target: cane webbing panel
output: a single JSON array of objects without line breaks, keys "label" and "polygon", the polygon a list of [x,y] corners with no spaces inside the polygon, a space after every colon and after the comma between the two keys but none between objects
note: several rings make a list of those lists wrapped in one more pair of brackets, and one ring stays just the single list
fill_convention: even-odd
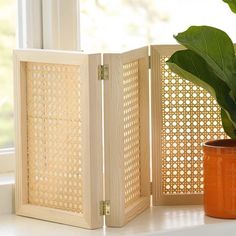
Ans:
[{"label": "cane webbing panel", "polygon": [[195,194],[203,192],[203,170],[201,145],[204,141],[213,139],[226,138],[221,125],[220,110],[218,106],[209,93],[208,93],[201,88],[179,77],[169,70],[168,66],[165,62],[168,58],[164,56],[161,59],[161,92],[162,98],[161,102],[162,106],[162,119],[161,142],[161,151],[162,161],[161,165],[162,175],[162,194]]},{"label": "cane webbing panel", "polygon": [[124,109],[124,162],[125,184],[125,207],[127,207],[134,202],[140,197],[140,147],[140,119],[139,112],[140,114],[139,97],[139,78],[138,61],[134,61],[123,65],[123,75]]},{"label": "cane webbing panel", "polygon": [[28,171],[28,200],[30,204],[53,208],[79,213],[83,213],[82,200],[83,181],[82,176],[83,168],[82,170],[81,141],[80,81],[80,67],[75,65],[66,65],[35,63],[29,62],[26,65],[27,81],[27,113]]}]

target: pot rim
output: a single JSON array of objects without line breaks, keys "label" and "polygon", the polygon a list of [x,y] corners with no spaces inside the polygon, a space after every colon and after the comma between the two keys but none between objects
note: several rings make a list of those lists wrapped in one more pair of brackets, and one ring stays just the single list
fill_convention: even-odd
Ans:
[{"label": "pot rim", "polygon": [[231,149],[236,150],[236,140],[230,139],[220,139],[216,140],[211,140],[204,143],[201,145],[205,148],[220,149]]}]

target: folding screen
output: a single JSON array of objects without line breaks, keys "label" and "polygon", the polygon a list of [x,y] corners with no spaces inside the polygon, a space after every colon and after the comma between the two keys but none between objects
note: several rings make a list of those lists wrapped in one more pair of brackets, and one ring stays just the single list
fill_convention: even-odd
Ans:
[{"label": "folding screen", "polygon": [[168,46],[151,46],[151,61],[152,81],[151,85],[152,99],[152,141],[153,205],[198,204],[202,202],[203,184],[203,171],[201,145],[204,141],[214,139],[226,138],[221,125],[220,111],[218,106],[208,93],[201,88],[178,76],[171,72],[166,63],[167,60],[175,51],[183,48],[179,46],[167,45]]},{"label": "folding screen", "polygon": [[[148,56],[148,47],[118,54],[90,55],[75,52],[66,52],[42,50],[20,50],[15,52],[15,97],[17,171],[16,186],[16,214],[92,229],[102,227],[105,214],[106,226],[121,227],[150,206],[149,111],[149,76],[150,68],[149,57],[151,62],[151,100],[152,110],[151,114],[152,150],[152,198],[155,205],[197,204],[202,202],[203,178],[201,143],[206,140],[226,137],[222,129],[218,105],[205,91],[171,72],[166,64],[166,60],[181,46],[151,46],[151,56]],[[104,85],[104,102],[102,98],[102,85]]]},{"label": "folding screen", "polygon": [[97,68],[101,61],[101,55],[88,55],[72,52],[57,52],[38,50],[15,51],[15,76],[16,140],[17,167],[16,182],[16,214],[87,228],[97,228],[103,225],[99,210],[99,201],[103,200],[102,153],[102,113],[101,106],[102,102],[101,89],[101,83],[97,79]]},{"label": "folding screen", "polygon": [[106,217],[106,224],[109,226],[122,226],[141,212],[150,206],[150,178],[149,155],[149,131],[148,78],[148,47],[143,48],[121,54],[104,54],[104,64],[109,70],[109,79],[104,81],[104,88],[105,94],[104,98],[105,134],[105,191],[106,199],[110,200],[110,204],[111,215]]}]

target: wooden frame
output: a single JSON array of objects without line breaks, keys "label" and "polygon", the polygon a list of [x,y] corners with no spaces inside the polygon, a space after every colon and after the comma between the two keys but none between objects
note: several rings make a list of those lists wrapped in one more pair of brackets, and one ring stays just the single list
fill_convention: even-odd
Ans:
[{"label": "wooden frame", "polygon": [[[103,218],[100,214],[99,209],[99,201],[103,199],[102,153],[102,107],[101,84],[97,77],[97,68],[101,61],[101,55],[88,55],[75,52],[45,51],[41,50],[19,50],[14,52],[15,89],[15,99],[16,155],[16,213],[20,215],[82,227],[92,229],[101,227],[103,224]],[[28,199],[29,192],[27,175],[28,171],[27,154],[27,111],[26,96],[27,92],[25,66],[27,62],[38,62],[69,65],[80,65],[80,75],[82,79],[81,99],[82,123],[82,142],[83,168],[83,214],[29,204]]]},{"label": "wooden frame", "polygon": [[[185,80],[178,78],[169,70],[167,65],[163,62],[175,52],[185,48],[177,45],[164,45],[160,46],[151,46],[151,76],[152,126],[152,176],[153,186],[152,190],[153,196],[153,205],[171,205],[202,204],[203,198],[203,187],[201,143],[210,139],[225,138],[221,125],[219,109],[214,100],[202,89]],[[171,146],[165,150],[169,153],[162,152],[167,142]],[[175,173],[176,176],[167,177],[167,172],[171,173]],[[164,185],[172,189],[171,191],[165,189]],[[186,124],[184,128],[179,127],[184,124]],[[172,183],[172,179],[175,179],[176,183]],[[176,168],[173,171],[173,162]],[[168,128],[169,135],[165,133]],[[172,148],[175,143],[177,148]],[[176,190],[173,191],[173,184]],[[177,141],[173,141],[173,136]],[[183,138],[183,142],[178,138]],[[169,161],[164,161],[168,157]],[[164,182],[168,179],[169,183]],[[205,132],[204,136],[201,132]],[[185,190],[183,192],[180,187]],[[188,186],[190,190],[186,190]]]},{"label": "wooden frame", "polygon": [[[111,215],[106,217],[106,225],[116,227],[122,226],[132,219],[138,214],[150,206],[150,195],[149,142],[149,134],[148,83],[148,49],[146,46],[145,48],[139,49],[121,54],[104,54],[104,65],[108,65],[109,71],[109,79],[104,81],[104,100],[105,140],[105,198],[110,200],[111,206]],[[123,65],[134,62],[134,61],[138,62],[139,97],[140,133],[140,177],[140,197],[128,207],[125,207],[125,187],[124,156],[124,106],[123,73]]]},{"label": "wooden frame", "polygon": [[152,168],[152,187],[153,205],[171,205],[202,204],[202,194],[174,195],[164,195],[162,192],[162,166],[161,162],[162,158],[161,149],[161,140],[162,118],[162,100],[161,83],[160,58],[162,55],[169,56],[173,54],[174,52],[183,48],[182,46],[174,45],[165,45],[160,46],[151,46],[151,78],[152,114]]}]

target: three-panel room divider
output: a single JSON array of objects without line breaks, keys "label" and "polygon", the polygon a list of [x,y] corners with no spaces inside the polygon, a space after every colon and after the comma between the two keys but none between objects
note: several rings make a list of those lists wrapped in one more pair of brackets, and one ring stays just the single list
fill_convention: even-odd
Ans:
[{"label": "three-panel room divider", "polygon": [[37,50],[18,50],[14,52],[16,137],[17,172],[16,177],[16,214],[90,229],[101,228],[105,224],[112,227],[121,227],[152,205],[200,204],[202,200],[203,179],[201,143],[207,140],[225,137],[221,124],[218,106],[207,92],[171,72],[166,64],[167,57],[182,47],[171,45],[155,45],[150,48],[146,47],[119,54],[87,54],[76,52]]}]

